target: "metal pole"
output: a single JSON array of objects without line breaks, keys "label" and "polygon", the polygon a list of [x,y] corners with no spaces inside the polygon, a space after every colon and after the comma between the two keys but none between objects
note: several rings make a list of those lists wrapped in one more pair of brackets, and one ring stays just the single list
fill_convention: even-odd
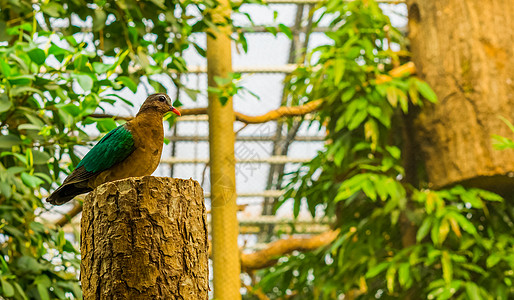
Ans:
[{"label": "metal pole", "polygon": [[[229,99],[223,106],[215,93],[209,93],[209,103],[208,107],[211,192],[212,238],[213,282],[214,298],[224,300],[241,299],[240,290],[240,260],[237,240],[239,231],[237,217],[235,174],[235,156],[234,152],[235,134],[233,128],[235,117],[232,99]],[[232,70],[230,30],[229,26],[218,27],[219,31],[211,31],[212,36],[207,35],[207,60],[208,86],[216,86],[215,76],[226,78]],[[231,8],[228,0],[220,0],[217,8],[212,11],[212,17],[215,24],[224,24],[226,19],[230,19]]]}]

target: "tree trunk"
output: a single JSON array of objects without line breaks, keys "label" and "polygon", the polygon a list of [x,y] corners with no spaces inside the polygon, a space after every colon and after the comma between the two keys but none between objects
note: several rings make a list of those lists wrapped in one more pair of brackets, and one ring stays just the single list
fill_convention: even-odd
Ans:
[{"label": "tree trunk", "polygon": [[120,180],[101,185],[87,196],[84,202],[81,224],[81,277],[84,299],[208,299],[208,281],[207,221],[202,188],[196,181],[146,176]]},{"label": "tree trunk", "polygon": [[[209,92],[208,97],[209,139],[211,210],[213,278],[214,298],[222,300],[236,300],[241,299],[240,289],[241,285],[240,272],[241,272],[238,242],[239,229],[237,217],[236,190],[235,138],[234,127],[235,116],[232,97],[228,97],[224,104],[216,93]],[[218,24],[217,30],[211,30],[207,36],[207,74],[209,87],[218,87],[215,77],[229,78],[232,68],[232,42],[230,38],[231,28],[226,21],[231,15],[231,2],[227,0],[220,0],[217,7],[210,11],[213,23]]]},{"label": "tree trunk", "polygon": [[419,75],[431,85],[438,96],[440,103],[424,108],[416,122],[417,140],[425,159],[428,178],[434,189],[458,183],[490,189],[499,192],[512,191],[514,184],[514,151],[510,150],[501,151],[493,149],[491,135],[496,134],[512,138],[512,133],[498,117],[502,116],[512,122],[514,118],[514,48],[512,44],[514,37],[514,6],[511,0],[408,0],[409,16],[409,29],[413,58]]}]

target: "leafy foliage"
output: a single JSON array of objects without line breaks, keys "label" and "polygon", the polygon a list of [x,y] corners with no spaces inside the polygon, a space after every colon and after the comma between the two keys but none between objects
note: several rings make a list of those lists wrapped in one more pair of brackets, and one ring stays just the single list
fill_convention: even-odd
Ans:
[{"label": "leafy foliage", "polygon": [[[497,135],[493,135],[494,147],[498,150],[510,149],[514,149],[514,140],[513,140],[509,138]],[[503,117],[499,118],[508,126],[510,130],[514,133],[514,125],[509,122],[508,120]]]},{"label": "leafy foliage", "polygon": [[108,132],[120,123],[112,118],[98,118],[91,115],[119,101],[132,106],[131,101],[112,93],[125,88],[134,93],[141,87],[157,91],[165,91],[162,78],[170,79],[176,86],[181,86],[180,74],[188,68],[181,54],[190,47],[205,56],[205,50],[196,42],[194,34],[216,26],[210,19],[208,10],[217,6],[215,1],[49,1],[17,1],[1,1],[0,16],[0,168],[0,296],[4,298],[27,299],[82,298],[77,275],[79,267],[78,250],[66,239],[63,231],[46,222],[41,216],[47,209],[40,200],[52,189],[53,182],[58,182],[79,163],[76,146],[87,145],[92,141],[90,135],[95,126],[100,133]]},{"label": "leafy foliage", "polygon": [[325,150],[319,152],[316,158],[291,174],[286,193],[281,203],[292,201],[295,215],[299,214],[301,205],[305,203],[313,215],[323,210],[324,216],[337,218],[336,227],[340,228],[340,237],[330,245],[314,252],[292,255],[277,265],[260,273],[260,288],[271,298],[289,297],[295,299],[335,299],[343,295],[350,298],[409,299],[489,299],[508,299],[514,294],[512,269],[514,260],[513,212],[498,195],[482,190],[459,187],[436,191],[430,189],[419,170],[406,170],[405,162],[409,150],[406,138],[407,119],[427,102],[437,102],[436,96],[427,84],[416,77],[388,78],[387,72],[402,63],[402,59],[391,48],[406,44],[401,35],[393,28],[376,3],[372,1],[335,1],[328,1],[320,11],[321,18],[328,16],[334,20],[328,27],[336,29],[325,34],[331,41],[313,50],[308,59],[311,63],[295,71],[289,84],[291,103],[299,104],[318,99],[325,101],[317,119],[326,127],[327,134]]},{"label": "leafy foliage", "polygon": [[211,93],[216,94],[220,101],[222,105],[225,105],[229,99],[238,94],[243,95],[241,94],[247,93],[259,100],[259,97],[255,94],[245,87],[240,85],[240,81],[242,81],[242,75],[239,73],[230,73],[227,78],[224,78],[216,76],[214,77],[217,87],[208,87],[207,91]]}]

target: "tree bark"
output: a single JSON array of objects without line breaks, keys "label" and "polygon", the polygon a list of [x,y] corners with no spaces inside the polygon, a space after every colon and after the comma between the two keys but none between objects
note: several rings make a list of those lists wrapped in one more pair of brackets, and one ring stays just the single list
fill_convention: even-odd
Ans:
[{"label": "tree bark", "polygon": [[502,116],[512,122],[514,118],[514,50],[511,43],[514,39],[514,7],[512,1],[502,0],[408,0],[409,16],[409,29],[413,58],[418,74],[430,84],[438,96],[439,103],[425,108],[416,121],[417,140],[425,160],[428,179],[434,189],[458,183],[466,185],[490,189],[499,192],[511,192],[514,185],[514,151],[508,150],[500,151],[493,149],[491,136],[495,134],[512,137],[512,133],[498,116]]},{"label": "tree bark", "polygon": [[101,185],[87,196],[84,202],[81,224],[81,277],[84,299],[208,299],[208,258],[207,221],[202,188],[197,181],[146,176],[120,180]]}]

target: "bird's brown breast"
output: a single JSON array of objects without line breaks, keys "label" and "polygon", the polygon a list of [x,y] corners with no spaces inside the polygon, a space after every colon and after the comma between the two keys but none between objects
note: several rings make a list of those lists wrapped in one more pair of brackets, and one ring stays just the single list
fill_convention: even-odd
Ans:
[{"label": "bird's brown breast", "polygon": [[103,183],[130,177],[136,177],[150,175],[156,170],[160,160],[163,146],[164,130],[163,131],[162,117],[158,115],[139,115],[131,121],[127,123],[127,127],[132,134],[134,139],[134,146],[135,150],[125,159],[107,170],[102,172],[90,180],[88,185],[93,189]]}]

